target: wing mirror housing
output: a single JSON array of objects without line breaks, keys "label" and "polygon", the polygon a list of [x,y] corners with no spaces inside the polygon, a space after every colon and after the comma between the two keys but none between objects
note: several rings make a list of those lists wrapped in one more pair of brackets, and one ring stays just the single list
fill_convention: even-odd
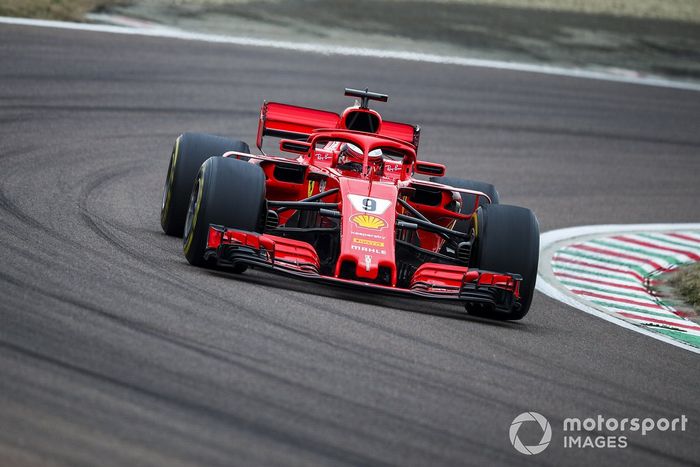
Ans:
[{"label": "wing mirror housing", "polygon": [[442,164],[422,161],[417,161],[414,166],[414,171],[419,174],[435,176],[440,177],[444,176],[446,172],[446,166]]},{"label": "wing mirror housing", "polygon": [[286,139],[282,139],[280,142],[280,150],[287,152],[295,153],[304,155],[308,153],[311,148],[311,144],[307,142],[303,141],[299,141]]}]

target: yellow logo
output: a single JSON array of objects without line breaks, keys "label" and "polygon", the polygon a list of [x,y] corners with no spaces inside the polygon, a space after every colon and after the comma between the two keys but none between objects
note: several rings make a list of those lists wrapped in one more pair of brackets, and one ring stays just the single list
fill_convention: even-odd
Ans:
[{"label": "yellow logo", "polygon": [[314,180],[310,180],[308,186],[307,196],[310,197],[312,196],[314,189],[315,182]]},{"label": "yellow logo", "polygon": [[377,247],[385,247],[384,242],[359,238],[354,237],[352,241],[355,243],[359,244],[372,246]]},{"label": "yellow logo", "polygon": [[383,219],[372,215],[366,214],[356,214],[349,219],[359,227],[376,230],[380,230],[388,225]]}]

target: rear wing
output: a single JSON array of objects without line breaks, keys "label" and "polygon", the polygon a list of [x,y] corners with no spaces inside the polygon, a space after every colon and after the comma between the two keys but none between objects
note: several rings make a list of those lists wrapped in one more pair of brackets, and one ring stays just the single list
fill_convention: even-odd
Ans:
[{"label": "rear wing", "polygon": [[[262,151],[262,144],[265,136],[270,136],[288,139],[306,140],[315,129],[333,129],[340,128],[342,120],[340,116],[333,112],[273,102],[264,102],[261,109],[256,142],[258,148]],[[418,147],[420,130],[418,126],[398,122],[382,121],[377,134],[403,141]]]}]

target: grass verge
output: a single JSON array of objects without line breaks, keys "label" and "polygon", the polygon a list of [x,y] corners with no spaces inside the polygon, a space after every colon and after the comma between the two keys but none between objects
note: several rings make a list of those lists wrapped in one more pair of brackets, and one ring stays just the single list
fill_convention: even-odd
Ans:
[{"label": "grass verge", "polygon": [[669,283],[684,300],[689,304],[693,306],[696,311],[700,312],[700,263],[693,263],[695,264],[680,268],[673,275],[669,281]]},{"label": "grass verge", "polygon": [[59,20],[74,21],[84,21],[84,15],[89,12],[96,11],[112,6],[124,6],[131,2],[127,0],[0,0],[0,16],[9,16]]},{"label": "grass verge", "polygon": [[612,16],[670,20],[675,21],[700,22],[700,6],[698,0],[432,0],[437,2],[488,5],[503,7],[523,8],[540,10],[592,14],[612,15]]},{"label": "grass verge", "polygon": [[[532,0],[422,0],[438,4],[461,4],[532,9],[536,10],[609,15],[613,16],[691,22],[700,23],[700,8],[697,0]],[[252,0],[72,0],[0,0],[0,16],[13,16],[63,20],[82,21],[85,13],[97,11],[112,6],[123,6],[130,3],[144,3],[176,6],[205,7],[213,8],[222,6],[248,3]],[[405,0],[383,0],[388,1],[410,3]]]}]

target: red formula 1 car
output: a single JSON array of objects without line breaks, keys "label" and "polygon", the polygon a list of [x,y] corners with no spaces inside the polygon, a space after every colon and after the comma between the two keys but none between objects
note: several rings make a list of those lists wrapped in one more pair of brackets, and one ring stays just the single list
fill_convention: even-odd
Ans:
[{"label": "red formula 1 car", "polygon": [[[387,102],[388,95],[346,88],[345,95],[357,98],[356,103],[341,114],[271,102],[262,104],[256,141],[262,155],[253,155],[245,142],[205,134],[185,133],[175,141],[164,188],[161,216],[162,229],[169,235],[184,236],[184,253],[192,265],[229,268],[232,272],[242,272],[248,267],[265,268],[309,280],[359,287],[376,292],[461,302],[469,313],[501,319],[521,319],[529,310],[536,279],[540,230],[535,216],[529,209],[499,204],[498,192],[488,183],[444,177],[445,165],[418,160],[419,127],[385,120],[368,106],[370,100]],[[264,136],[280,137],[279,149],[294,157],[269,156],[262,151]],[[415,173],[430,177],[427,181],[413,177]]]}]

